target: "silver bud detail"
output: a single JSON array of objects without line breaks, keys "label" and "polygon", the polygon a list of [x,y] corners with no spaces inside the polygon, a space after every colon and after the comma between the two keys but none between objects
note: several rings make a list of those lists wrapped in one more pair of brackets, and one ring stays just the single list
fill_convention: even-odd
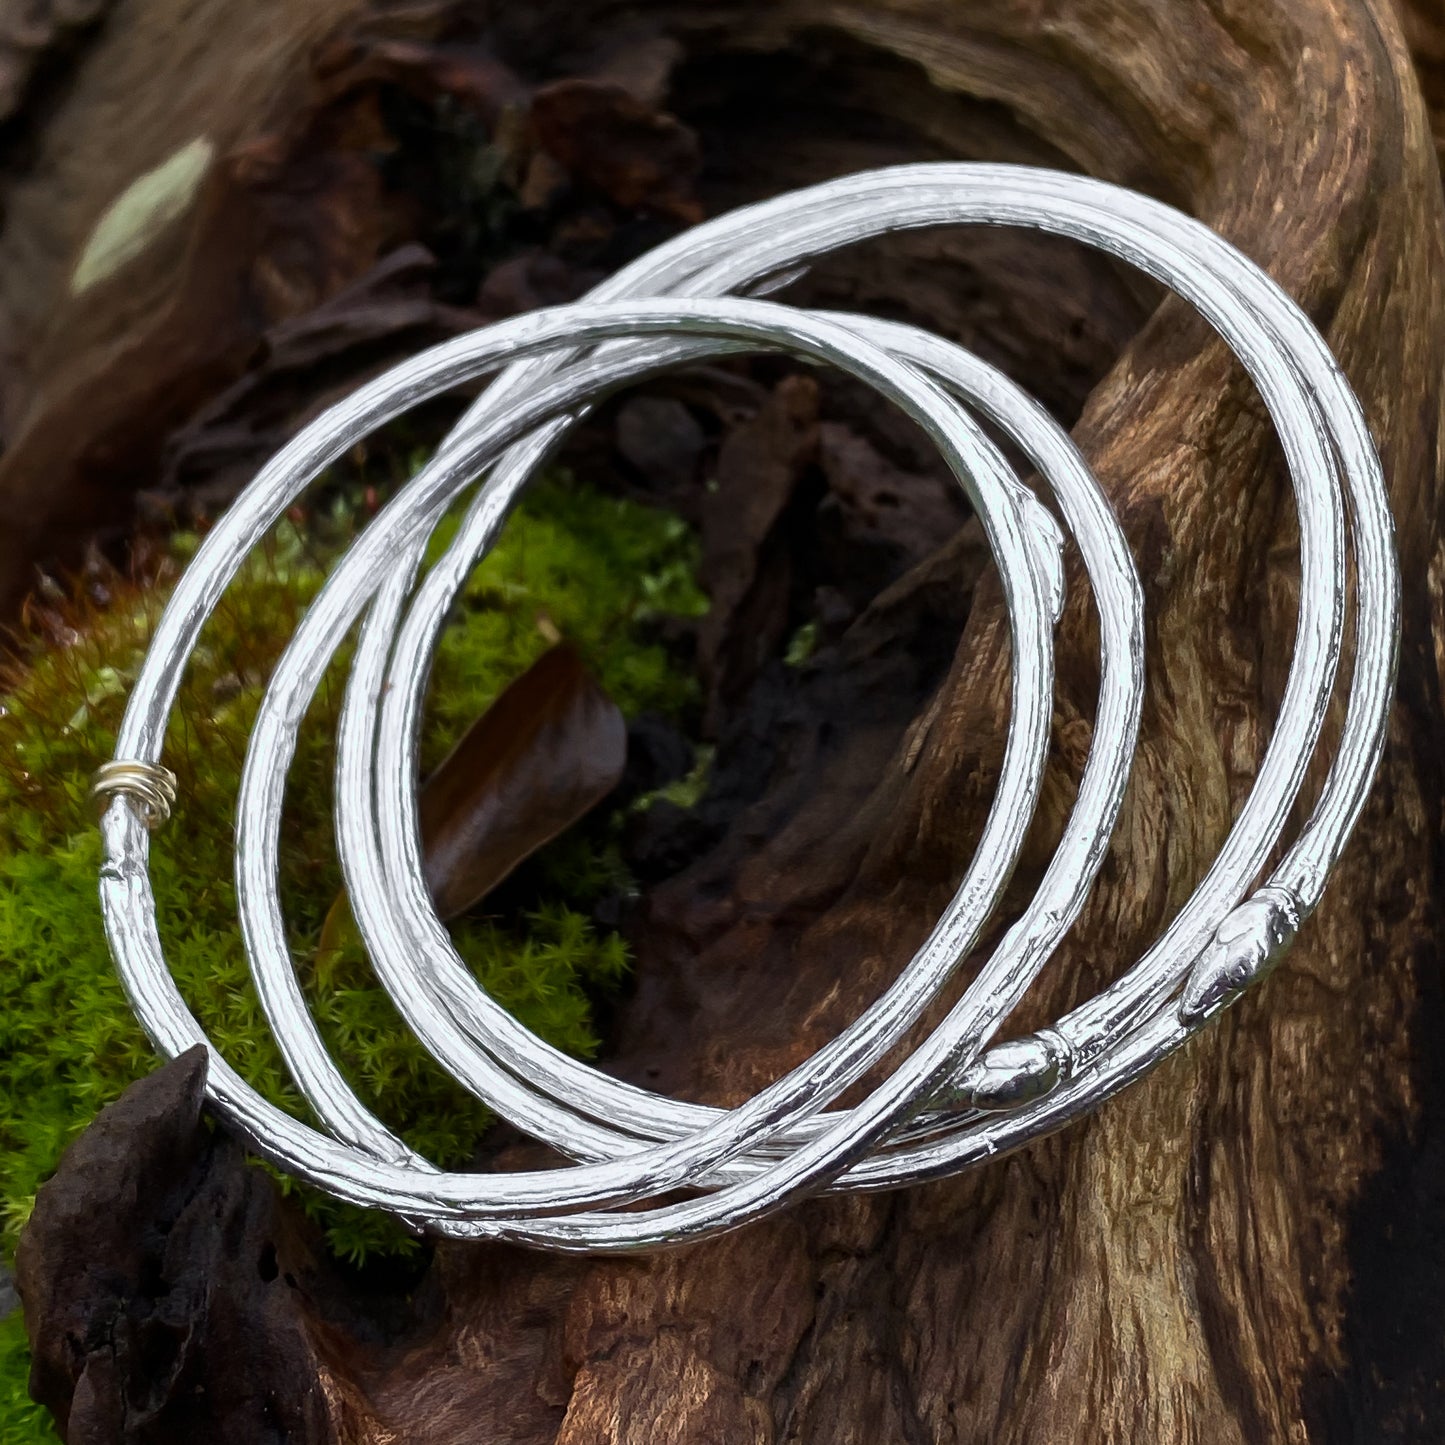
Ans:
[{"label": "silver bud detail", "polygon": [[1266,977],[1295,938],[1302,920],[1298,900],[1286,889],[1268,885],[1228,913],[1192,969],[1179,1000],[1178,1015],[1181,1022],[1192,1028],[1234,1002],[1250,986]]},{"label": "silver bud detail", "polygon": [[993,1112],[1004,1112],[1021,1107],[1050,1093],[1065,1075],[1071,1052],[1068,1042],[1054,1030],[1046,1029],[993,1047],[966,1069],[949,1092],[952,1097],[973,1108]]}]

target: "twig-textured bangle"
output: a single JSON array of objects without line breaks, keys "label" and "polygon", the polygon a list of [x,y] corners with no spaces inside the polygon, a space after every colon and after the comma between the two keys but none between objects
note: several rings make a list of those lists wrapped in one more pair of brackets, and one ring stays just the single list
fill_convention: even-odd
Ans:
[{"label": "twig-textured bangle", "polygon": [[[446,1234],[494,1237],[563,1250],[639,1250],[730,1229],[817,1190],[882,1188],[947,1174],[1067,1123],[1158,1063],[1272,965],[1313,907],[1359,813],[1380,758],[1398,648],[1398,583],[1383,478],[1358,406],[1313,327],[1269,278],[1205,227],[1146,197],[1079,177],[1017,167],[939,164],[867,172],[753,206],[692,230],[634,263],[576,305],[512,320],[442,345],[392,370],[319,418],[269,463],[196,553],[159,625],[105,777],[103,905],[113,953],[137,1013],[159,1049],[172,1055],[205,1040],[164,966],[146,865],[162,739],[182,671],[202,626],[246,556],[316,473],[363,437],[431,395],[495,371],[499,374],[421,473],[384,509],[335,569],[286,648],[257,714],[237,802],[236,875],[240,923],[258,993],[293,1078],[325,1129],[313,1129],[266,1102],[212,1051],[208,1087],[214,1107],[264,1156],[333,1193]],[[743,349],[769,349],[840,367],[872,385],[922,426],[973,500],[1001,571],[1015,667],[1003,767],[979,845],[939,925],[881,998],[812,1058],[732,1111],[675,1101],[615,1080],[548,1047],[499,1008],[462,964],[432,908],[423,878],[416,807],[418,726],[429,657],[462,582],[491,546],[518,491],[578,417],[616,388],[676,364]],[[1198,307],[1248,368],[1275,422],[1293,480],[1300,518],[1302,588],[1295,651],[1275,730],[1253,788],[1209,874],[1147,954],[1103,992],[1031,1037],[989,1045],[1079,914],[1108,846],[1136,745],[1144,683],[1142,594],[1117,523],[1077,450],[1035,401],[967,351],[910,327],[747,300],[830,249],[891,231],[951,223],[1028,225],[1084,241],[1138,266]],[[325,1050],[291,967],[276,882],[285,779],[301,718],[342,638],[362,620],[338,729],[336,839],[358,926],[377,975],[424,1046],[478,1099],[578,1162],[566,1169],[496,1175],[442,1173],[412,1152],[359,1103]],[[1094,738],[1073,812],[1037,891],[945,1017],[860,1104],[828,1107],[907,1037],[981,935],[1012,869],[1039,795],[1053,689],[1052,623],[1062,603],[1061,533],[966,408],[1007,433],[1050,489],[1084,559],[1100,619],[1101,683]],[[1317,748],[1343,650],[1348,538],[1355,568],[1354,666],[1337,750],[1309,821],[1262,882]],[[449,504],[476,488],[458,534],[439,561],[423,572],[425,543]]]}]

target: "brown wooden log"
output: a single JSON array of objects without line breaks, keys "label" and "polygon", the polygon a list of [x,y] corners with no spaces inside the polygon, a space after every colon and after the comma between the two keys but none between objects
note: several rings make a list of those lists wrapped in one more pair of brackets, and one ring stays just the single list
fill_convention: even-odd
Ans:
[{"label": "brown wooden log", "polygon": [[[1445,1169],[1432,1142],[1445,1092],[1431,1037],[1440,1015],[1438,908],[1445,599],[1440,588],[1441,375],[1445,359],[1445,215],[1431,123],[1407,41],[1407,25],[1438,98],[1440,19],[1373,0],[1075,0],[1068,4],[926,0],[728,0],[705,5],[571,0],[493,7],[491,40],[523,76],[548,80],[660,55],[670,110],[701,136],[706,208],[868,164],[941,155],[1059,163],[1144,189],[1198,214],[1267,268],[1320,324],[1365,406],[1385,464],[1402,545],[1405,629],[1401,689],[1380,784],[1325,901],[1274,980],[1163,1069],[1086,1123],[960,1180],[885,1197],[813,1204],[715,1243],[626,1263],[561,1261],[504,1249],[440,1247],[408,1326],[370,1345],[307,1298],[334,1438],[352,1441],[678,1442],[1425,1441],[1445,1435],[1445,1338],[1434,1306],[1445,1271],[1438,1206]],[[1297,592],[1296,528],[1285,475],[1259,402],[1225,349],[1185,307],[1061,246],[1000,234],[903,240],[819,268],[810,295],[910,313],[995,355],[1072,422],[1135,548],[1149,604],[1151,687],[1134,781],[1097,896],[1016,1022],[1034,1026],[1101,986],[1147,946],[1206,869],[1253,777],[1285,679]],[[704,855],[651,888],[637,936],[638,989],[619,1017],[609,1064],[628,1079],[732,1103],[801,1058],[858,1012],[921,940],[965,863],[997,770],[1008,663],[999,593],[967,528],[852,617],[795,681],[759,680],[719,728],[724,779],[730,742],[773,740]],[[1033,883],[1058,832],[1087,743],[1094,687],[1093,628],[1077,569],[1061,630],[1056,759],[1019,888]],[[0,479],[7,511],[27,484],[7,456]],[[135,0],[137,17],[165,12],[163,0]]]}]

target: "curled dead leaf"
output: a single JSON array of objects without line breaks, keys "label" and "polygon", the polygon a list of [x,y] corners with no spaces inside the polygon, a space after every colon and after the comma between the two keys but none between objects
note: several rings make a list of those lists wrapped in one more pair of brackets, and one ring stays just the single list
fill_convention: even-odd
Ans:
[{"label": "curled dead leaf", "polygon": [[[504,690],[468,730],[422,787],[419,805],[426,876],[439,917],[445,922],[470,908],[504,880],[524,860],[587,813],[619,784],[626,763],[627,735],[624,717],[570,644],[561,641]],[[355,932],[344,892],[328,912],[316,953],[319,967],[339,956]]]},{"label": "curled dead leaf", "polygon": [[588,670],[574,647],[564,642],[553,647],[509,686],[460,740],[422,787],[420,815],[427,879],[438,913],[444,920],[465,911],[498,885],[517,865],[588,812],[619,783],[626,760],[626,724],[619,709]]}]

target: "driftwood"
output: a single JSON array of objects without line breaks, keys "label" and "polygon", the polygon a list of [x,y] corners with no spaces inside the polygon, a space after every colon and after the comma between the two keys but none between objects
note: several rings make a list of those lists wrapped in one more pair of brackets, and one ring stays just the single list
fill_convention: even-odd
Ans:
[{"label": "driftwood", "polygon": [[[460,7],[129,2],[38,79],[0,234],[0,302],[10,337],[0,487],[8,527],[0,576],[13,594],[98,524],[130,526],[134,490],[158,485],[165,437],[254,370],[270,334],[362,278],[406,231],[404,209],[352,163],[368,132],[361,73],[402,88],[438,74],[494,125],[531,83],[591,86],[548,93],[524,184],[580,169],[619,202],[677,220],[828,174],[904,158],[975,157],[1066,165],[1144,189],[1200,215],[1272,272],[1320,324],[1366,407],[1390,480],[1403,557],[1405,636],[1399,701],[1380,783],[1324,904],[1273,981],[1157,1074],[1083,1124],[969,1177],[894,1196],[814,1204],[716,1243],[634,1262],[568,1262],[501,1249],[440,1247],[417,1289],[385,1306],[347,1295],[290,1234],[250,1224],[227,1235],[308,1342],[255,1384],[321,1440],[434,1442],[1425,1441],[1445,1434],[1441,1161],[1431,1128],[1445,1102],[1437,1058],[1442,616],[1438,529],[1445,318],[1445,218],[1435,144],[1445,103],[1445,24],[1374,0],[1202,5],[1195,0],[1079,0],[1067,5],[909,0],[495,4],[488,23]],[[867,433],[838,429],[860,398],[785,378],[722,449],[718,495],[766,485],[742,564],[700,516],[715,582],[737,624],[776,643],[820,545],[872,547],[883,590],[819,598],[819,651],[797,671],[712,648],[707,675],[719,748],[716,783],[690,833],[638,841],[655,874],[633,928],[638,987],[617,1018],[608,1064],[624,1076],[702,1099],[737,1101],[850,1019],[920,941],[965,861],[996,771],[1009,665],[998,591],[969,526],[933,552],[875,502],[881,474],[908,506],[944,507],[931,462],[875,416]],[[1119,510],[1149,598],[1151,690],[1135,777],[1098,894],[1018,1022],[1029,1028],[1097,988],[1147,945],[1203,872],[1256,768],[1285,677],[1298,583],[1289,488],[1260,405],[1226,350],[1182,304],[1074,249],[1004,233],[916,237],[829,262],[804,287],[826,303],[886,307],[947,331],[1004,363],[1071,424]],[[74,265],[121,169],[137,174],[201,133],[221,155],[188,214],[116,288],[72,300]],[[1018,886],[1031,884],[1058,831],[1087,742],[1096,678],[1086,591],[1071,573],[1051,779]],[[187,1438],[198,1417],[159,1412],[127,1435],[97,1369],[86,1392],[87,1440]],[[461,322],[444,300],[415,306],[350,371]],[[211,1297],[186,1339],[201,1360],[236,1336],[225,1298]],[[483,295],[546,300],[547,268],[500,272]],[[284,1438],[238,1413],[204,1422],[216,1439]],[[293,225],[297,155],[329,199]],[[248,1208],[243,1166],[225,1153],[208,1167],[229,1173],[233,1215]],[[37,1242],[21,1270],[29,1301],[54,1264]],[[78,1370],[74,1357],[45,1380],[62,1405]]]}]

